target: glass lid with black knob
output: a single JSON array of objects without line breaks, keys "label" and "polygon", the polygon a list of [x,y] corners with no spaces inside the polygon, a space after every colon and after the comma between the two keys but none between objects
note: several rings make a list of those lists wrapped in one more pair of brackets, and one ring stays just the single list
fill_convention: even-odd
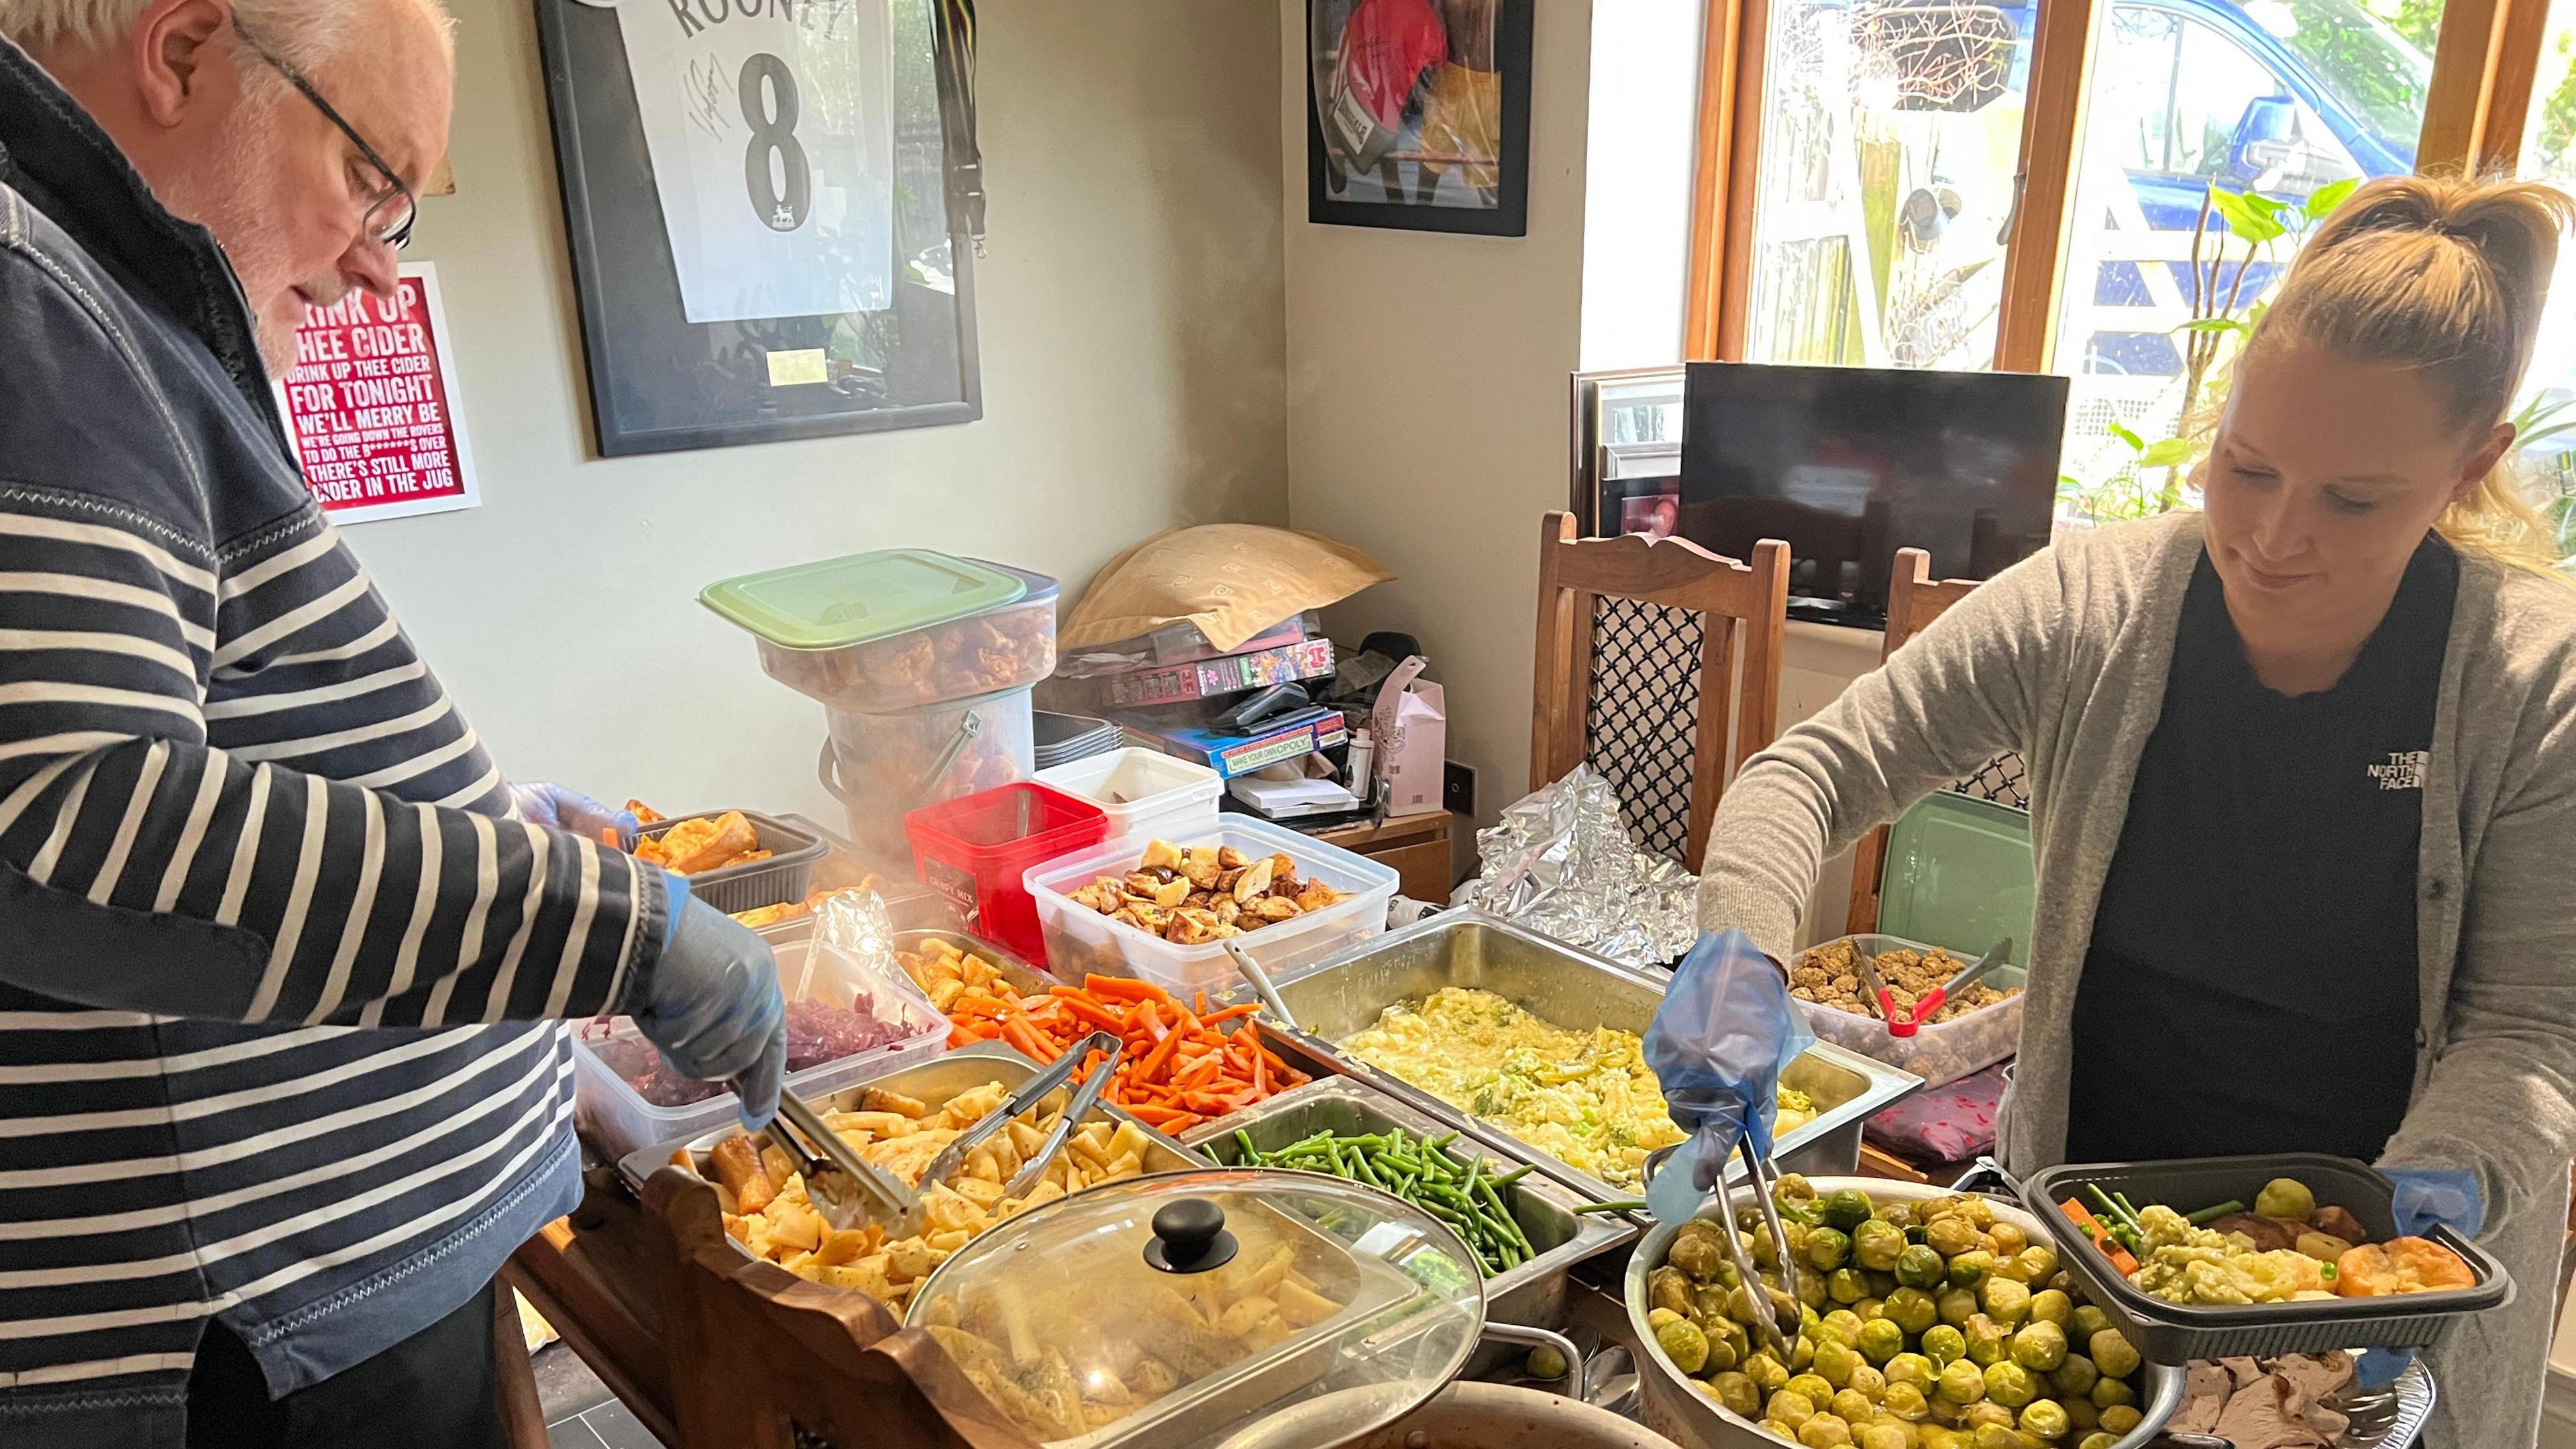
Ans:
[{"label": "glass lid with black knob", "polygon": [[1484,1324],[1483,1289],[1474,1253],[1445,1225],[1411,1204],[1358,1183],[1288,1170],[1196,1170],[1136,1178],[1097,1187],[1012,1219],[959,1247],[912,1296],[906,1324],[927,1330],[1014,1425],[1040,1443],[1192,1449],[1219,1444],[1268,1415],[1298,1405],[1298,1436],[1326,1449],[1394,1421],[1428,1399],[1461,1370]]}]

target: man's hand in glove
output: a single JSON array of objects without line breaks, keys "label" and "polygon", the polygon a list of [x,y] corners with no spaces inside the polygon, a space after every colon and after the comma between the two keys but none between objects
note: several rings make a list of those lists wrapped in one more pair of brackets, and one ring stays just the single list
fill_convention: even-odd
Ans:
[{"label": "man's hand in glove", "polygon": [[1650,1183],[1647,1196],[1660,1222],[1687,1221],[1703,1195],[1723,1181],[1727,1159],[1740,1141],[1749,1139],[1756,1153],[1769,1158],[1781,1066],[1815,1041],[1801,1013],[1788,997],[1777,967],[1739,930],[1703,936],[1677,968],[1644,1042],[1644,1058],[1656,1073],[1675,1125],[1694,1134],[1674,1161],[1690,1160],[1687,1196],[1676,1180],[1660,1192]]},{"label": "man's hand in glove", "polygon": [[661,957],[628,993],[627,1012],[676,1071],[698,1080],[730,1081],[740,1098],[743,1126],[757,1132],[774,1116],[786,1061],[784,1005],[772,952],[761,937],[703,901],[691,897],[684,876],[663,875],[672,908]]},{"label": "man's hand in glove", "polygon": [[612,829],[618,833],[614,842],[620,849],[632,848],[640,823],[632,810],[614,810],[576,791],[550,783],[524,784],[513,782],[507,786],[519,817],[527,823],[575,834],[596,841],[604,840],[603,832]]}]

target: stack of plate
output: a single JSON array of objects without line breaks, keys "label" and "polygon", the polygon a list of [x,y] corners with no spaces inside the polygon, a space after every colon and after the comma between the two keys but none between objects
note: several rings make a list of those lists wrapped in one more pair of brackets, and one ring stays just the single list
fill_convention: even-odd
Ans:
[{"label": "stack of plate", "polygon": [[1123,737],[1118,727],[1105,720],[1091,717],[1036,711],[1035,716],[1035,768],[1044,769],[1106,753],[1122,747]]}]

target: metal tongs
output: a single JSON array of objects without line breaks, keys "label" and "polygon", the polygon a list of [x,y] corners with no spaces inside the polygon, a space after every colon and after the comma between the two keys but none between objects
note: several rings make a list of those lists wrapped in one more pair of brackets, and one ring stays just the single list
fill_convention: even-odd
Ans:
[{"label": "metal tongs", "polygon": [[1264,969],[1250,953],[1235,940],[1227,939],[1222,943],[1232,958],[1240,974],[1252,985],[1262,1001],[1280,1024],[1298,1030],[1298,1023],[1287,1007]]},{"label": "metal tongs", "polygon": [[1891,1037],[1912,1038],[1942,1007],[1953,993],[1961,992],[2007,960],[2013,949],[2013,939],[2008,936],[1974,963],[1918,1000],[1911,1013],[1900,1013],[1892,993],[1875,971],[1874,960],[1866,953],[1855,951],[1863,983],[1879,1004]]},{"label": "metal tongs", "polygon": [[923,1219],[920,1195],[896,1176],[863,1160],[793,1089],[781,1087],[777,1115],[765,1134],[800,1168],[810,1200],[836,1228],[847,1230],[869,1221],[884,1227],[890,1236],[911,1237],[919,1231]]},{"label": "metal tongs", "polygon": [[919,1180],[918,1188],[921,1192],[952,1177],[973,1150],[1005,1127],[1011,1120],[1032,1109],[1069,1079],[1092,1050],[1115,1053],[1121,1045],[1119,1038],[1108,1031],[1096,1031],[1066,1051],[948,1145],[940,1154],[933,1158]]},{"label": "metal tongs", "polygon": [[[1757,1299],[1756,1328],[1775,1356],[1791,1354],[1790,1336],[1779,1321],[1779,1306],[1770,1299],[1747,1246],[1735,1228],[1736,1214],[1732,1193],[1721,1172],[1718,1190],[1728,1231],[1723,1234],[1743,1284],[1748,1285]],[[1739,1151],[1746,1168],[1747,1187],[1752,1191],[1780,1262],[1784,1287],[1794,1293],[1797,1269],[1775,1200],[1777,1180],[1773,1166],[1756,1151],[1748,1135],[1739,1140]],[[1782,1364],[1791,1361],[1786,1357],[1777,1357]]]},{"label": "metal tongs", "polygon": [[1103,1061],[1082,1084],[1037,1152],[1029,1156],[1001,1191],[1004,1198],[1022,1198],[1038,1184],[1052,1160],[1060,1153],[1074,1130],[1092,1111],[1118,1067],[1124,1044],[1115,1034],[1099,1030],[1067,1050],[1057,1065],[1069,1062],[1077,1066],[1095,1049],[1107,1053]]}]

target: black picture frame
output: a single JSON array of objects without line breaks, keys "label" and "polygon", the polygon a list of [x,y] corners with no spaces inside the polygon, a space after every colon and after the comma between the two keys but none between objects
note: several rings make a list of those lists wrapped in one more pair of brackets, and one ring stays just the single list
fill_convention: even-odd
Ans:
[{"label": "black picture frame", "polygon": [[[881,312],[699,324],[686,321],[615,9],[573,0],[536,0],[539,37],[563,205],[577,289],[596,451],[605,458],[972,422],[982,416],[972,248],[961,218],[948,214],[945,186],[926,183],[897,208],[898,256],[912,260],[920,237],[944,235],[950,288],[938,287],[931,273],[908,265],[897,279],[893,306]],[[767,386],[765,354],[783,344],[802,350],[837,336],[860,335],[885,354],[886,367],[854,370],[823,385],[774,390]],[[897,145],[934,145],[943,172],[948,160],[934,95],[926,137],[911,120],[899,127]],[[928,68],[934,88],[946,85],[936,64]],[[897,10],[936,11],[918,0]]]},{"label": "black picture frame", "polygon": [[[1354,0],[1307,0],[1305,49],[1308,210],[1309,223],[1515,237],[1526,236],[1532,37],[1535,0],[1492,0],[1495,11],[1494,51],[1501,91],[1499,169],[1493,204],[1479,207],[1356,199],[1336,194],[1335,177],[1341,158],[1328,144],[1322,122],[1318,48],[1319,18],[1348,11]],[[1405,112],[1407,127],[1419,127],[1427,82],[1417,82]],[[1419,162],[1405,162],[1414,177],[1419,178]],[[1435,186],[1457,185],[1442,179]]]}]

